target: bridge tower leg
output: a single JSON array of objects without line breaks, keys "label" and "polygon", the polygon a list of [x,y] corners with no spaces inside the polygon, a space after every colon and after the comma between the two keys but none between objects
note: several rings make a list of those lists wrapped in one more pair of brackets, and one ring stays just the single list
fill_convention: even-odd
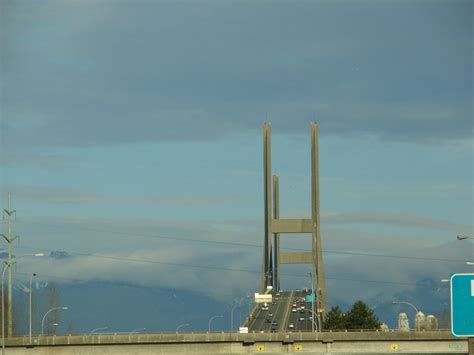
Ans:
[{"label": "bridge tower leg", "polygon": [[320,232],[320,202],[319,179],[319,160],[318,127],[314,121],[311,125],[311,185],[312,207],[312,218],[313,226],[312,230],[313,268],[313,283],[316,287],[317,311],[322,318],[324,316],[326,309],[326,292],[325,279]]},{"label": "bridge tower leg", "polygon": [[264,244],[263,261],[261,279],[261,291],[263,294],[266,290],[267,286],[271,286],[271,273],[272,275],[271,266],[272,242],[271,223],[272,215],[271,176],[271,143],[270,139],[271,128],[270,124],[266,122],[263,128],[263,134],[264,152],[263,156],[264,168],[264,234],[265,232]]},{"label": "bridge tower leg", "polygon": [[[318,318],[322,320],[326,311],[326,301],[327,297],[326,290],[320,230],[320,206],[319,175],[318,125],[313,122],[311,126],[311,219],[281,219],[279,215],[279,176],[273,176],[273,200],[272,202],[271,166],[270,123],[264,123],[263,130],[264,154],[263,153],[264,169],[264,247],[261,280],[261,292],[265,292],[268,285],[280,290],[280,264],[312,264],[312,282],[316,299]],[[312,252],[280,252],[280,233],[307,233],[312,235]]]},{"label": "bridge tower leg", "polygon": [[[273,279],[274,287],[277,291],[280,290],[280,274],[279,276],[280,268],[280,233],[273,233],[274,241],[273,239],[274,247],[274,275]],[[274,175],[273,178],[273,217],[275,220],[279,219],[279,180],[278,176]]]}]

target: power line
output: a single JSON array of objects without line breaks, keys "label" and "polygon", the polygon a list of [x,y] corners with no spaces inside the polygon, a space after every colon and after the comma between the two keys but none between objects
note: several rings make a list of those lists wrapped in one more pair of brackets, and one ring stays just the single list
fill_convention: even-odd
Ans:
[{"label": "power line", "polygon": [[[260,274],[260,271],[254,270],[230,268],[226,268],[214,266],[198,265],[178,263],[173,263],[137,258],[131,258],[115,256],[75,252],[70,252],[70,254],[90,257],[124,261],[130,262],[141,263],[164,265],[195,268],[222,271],[247,273],[256,274]],[[380,280],[374,280],[354,279],[348,278],[326,277],[327,280],[344,281],[368,283],[391,284],[413,286],[418,286],[421,284],[415,283],[403,282]],[[302,278],[307,278],[307,275],[293,274],[285,274],[284,272],[283,276],[288,276]],[[51,252],[55,250],[43,249],[36,247],[20,247],[18,248],[49,251]]]},{"label": "power line", "polygon": [[[204,239],[194,239],[190,238],[174,237],[158,235],[153,235],[143,234],[121,231],[117,231],[100,229],[88,227],[80,226],[64,226],[52,224],[47,224],[39,222],[29,222],[21,221],[21,223],[43,225],[41,226],[52,227],[62,229],[74,229],[91,231],[96,232],[113,234],[117,235],[132,236],[153,239],[164,239],[178,241],[204,243],[219,244],[241,246],[256,247],[263,248],[262,246],[255,244],[237,242],[221,241],[212,240]],[[303,250],[301,249],[294,249],[297,250]]]},{"label": "power line", "polygon": [[[64,226],[52,224],[47,224],[39,222],[26,222],[22,221],[22,223],[30,224],[34,224],[62,229],[75,229],[93,231],[93,232],[108,233],[117,235],[132,236],[153,239],[161,239],[177,241],[203,243],[218,244],[227,245],[260,248],[264,247],[261,245],[248,243],[225,241],[221,241],[201,239],[197,239],[156,235],[151,235],[119,231],[105,230],[80,226]],[[416,256],[395,255],[387,254],[366,253],[358,252],[327,250],[323,250],[323,253],[340,255],[359,256],[376,257],[400,259],[431,261],[456,262],[465,263],[467,260]],[[286,247],[282,250],[307,251],[307,249]]]},{"label": "power line", "polygon": [[[89,257],[100,258],[104,259],[126,261],[131,262],[164,265],[184,267],[204,269],[208,269],[222,271],[240,272],[251,273],[255,273],[259,274],[260,271],[244,269],[231,268],[227,268],[218,266],[204,265],[189,264],[168,262],[159,261],[140,258],[132,258],[128,257],[116,256],[97,254],[78,252],[72,251],[67,252],[74,255]],[[34,246],[30,247],[25,246],[21,246],[17,248],[36,250],[40,250],[44,251],[53,252],[57,250],[47,249],[43,248]],[[287,276],[298,277],[302,277],[304,276],[293,274],[287,274]]]}]

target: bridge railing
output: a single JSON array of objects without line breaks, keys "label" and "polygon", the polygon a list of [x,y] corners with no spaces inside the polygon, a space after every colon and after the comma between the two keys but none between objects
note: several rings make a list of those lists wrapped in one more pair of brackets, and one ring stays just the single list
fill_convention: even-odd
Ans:
[{"label": "bridge railing", "polygon": [[31,344],[28,336],[23,336],[7,338],[5,342],[7,346],[33,346],[58,345],[103,344],[128,344],[147,343],[206,342],[243,342],[270,341],[313,341],[358,339],[363,340],[414,339],[445,340],[454,339],[450,331],[441,329],[432,331],[415,331],[411,332],[395,331],[384,331],[369,329],[341,331],[307,332],[300,331],[275,333],[269,332],[232,333],[226,332],[180,333],[172,332],[150,333],[127,333],[68,335],[38,336],[34,336]]},{"label": "bridge railing", "polygon": [[250,323],[254,318],[255,320],[256,315],[258,312],[260,308],[260,306],[259,304],[255,304],[246,320],[245,321],[242,325],[244,327],[248,327]]}]

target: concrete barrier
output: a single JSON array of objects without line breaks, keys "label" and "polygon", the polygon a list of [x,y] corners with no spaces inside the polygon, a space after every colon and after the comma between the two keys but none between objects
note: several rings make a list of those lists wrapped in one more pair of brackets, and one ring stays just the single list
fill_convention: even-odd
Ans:
[{"label": "concrete barrier", "polygon": [[329,354],[412,354],[468,354],[468,347],[471,342],[466,338],[454,338],[449,331],[428,331],[426,332],[334,332],[312,333],[305,332],[283,333],[252,333],[248,334],[230,333],[188,333],[120,334],[65,336],[45,336],[33,337],[33,343],[29,344],[29,337],[14,337],[6,340],[7,354],[17,355],[30,354],[38,355],[49,354],[72,354],[76,355],[89,354],[161,354],[238,354],[249,353],[274,355],[294,353]]}]

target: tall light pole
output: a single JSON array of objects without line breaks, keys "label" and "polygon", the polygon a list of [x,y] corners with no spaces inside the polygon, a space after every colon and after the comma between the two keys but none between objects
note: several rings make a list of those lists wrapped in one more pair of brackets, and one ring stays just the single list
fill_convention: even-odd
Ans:
[{"label": "tall light pole", "polygon": [[42,322],[42,328],[41,335],[44,335],[44,322],[47,315],[51,312],[55,310],[66,310],[69,308],[67,307],[54,307],[47,311],[43,317]]},{"label": "tall light pole", "polygon": [[209,319],[208,326],[208,331],[210,334],[211,328],[211,324],[213,319],[218,318],[223,318],[223,315],[218,315],[214,316]]},{"label": "tall light pole", "polygon": [[36,277],[36,273],[32,273],[30,277],[29,290],[29,343],[31,346],[32,342],[32,280],[35,275]]},{"label": "tall light pole", "polygon": [[180,328],[188,326],[190,326],[190,324],[188,323],[184,323],[186,324],[182,324],[178,326],[177,325],[176,332],[177,333],[178,333]]},{"label": "tall light pole", "polygon": [[241,298],[239,302],[238,302],[232,307],[231,312],[231,333],[233,330],[233,325],[234,321],[233,314],[234,310],[237,306],[240,307],[241,307],[242,300]]}]

